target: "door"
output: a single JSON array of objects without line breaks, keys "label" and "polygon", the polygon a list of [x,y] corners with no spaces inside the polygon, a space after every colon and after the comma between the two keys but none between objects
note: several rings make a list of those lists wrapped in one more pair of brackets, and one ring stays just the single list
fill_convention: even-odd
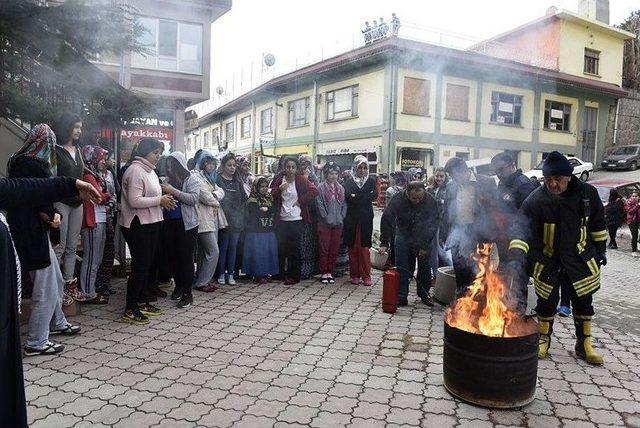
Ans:
[{"label": "door", "polygon": [[582,155],[581,157],[584,162],[594,162],[595,157],[595,153],[597,133],[597,120],[598,108],[585,107],[583,122],[582,136],[583,138]]}]

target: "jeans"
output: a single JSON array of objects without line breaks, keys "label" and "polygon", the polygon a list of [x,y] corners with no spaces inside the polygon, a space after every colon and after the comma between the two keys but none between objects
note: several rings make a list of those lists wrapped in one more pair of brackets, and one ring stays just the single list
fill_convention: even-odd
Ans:
[{"label": "jeans", "polygon": [[64,282],[55,252],[49,243],[50,261],[50,265],[42,269],[30,271],[29,274],[33,283],[33,290],[31,300],[31,312],[28,325],[28,334],[26,345],[31,348],[42,349],[48,341],[50,329],[60,329],[67,325],[67,321],[62,310],[62,303]]},{"label": "jeans", "polygon": [[183,219],[180,218],[176,219],[165,219],[163,226],[164,232],[162,245],[173,250],[171,256],[175,260],[172,264],[173,268],[172,274],[175,281],[175,286],[183,295],[187,296],[191,295],[194,271],[193,254],[197,236],[197,227],[185,231]]},{"label": "jeans", "polygon": [[285,279],[291,279],[300,280],[300,274],[301,240],[304,226],[302,220],[294,221],[281,221],[276,224],[276,233],[278,241],[278,247],[280,267],[280,272],[284,275]]},{"label": "jeans", "polygon": [[98,270],[102,262],[106,235],[106,223],[97,223],[95,228],[82,228],[83,257],[80,274],[80,289],[91,298],[96,297],[96,283]]},{"label": "jeans", "polygon": [[161,222],[141,225],[136,215],[131,223],[130,227],[121,229],[125,239],[129,247],[131,255],[131,272],[128,279],[127,286],[126,309],[131,310],[138,309],[138,302],[148,302],[149,294],[149,287],[153,284],[149,284],[150,272],[154,256],[155,256],[159,238]]},{"label": "jeans", "polygon": [[240,236],[240,232],[231,232],[226,229],[223,229],[218,232],[218,241],[220,253],[218,260],[218,265],[216,270],[218,278],[226,273],[230,275],[234,275],[236,263],[238,243]]},{"label": "jeans", "polygon": [[640,223],[636,222],[631,222],[630,224],[629,222],[629,227],[631,234],[631,248],[633,252],[637,251],[638,238],[638,234],[639,228]]},{"label": "jeans", "polygon": [[108,218],[106,226],[105,240],[102,260],[99,267],[96,278],[96,288],[98,292],[103,291],[109,287],[113,272],[113,266],[115,255],[115,226],[113,226],[112,219]]},{"label": "jeans", "polygon": [[333,272],[341,241],[343,228],[341,226],[337,227],[333,227],[322,223],[318,223],[319,251],[319,270],[321,274],[330,274]]},{"label": "jeans", "polygon": [[219,258],[218,235],[217,231],[198,233],[198,248],[197,267],[195,285],[197,287],[201,287],[207,285],[212,279],[215,273]]},{"label": "jeans", "polygon": [[577,295],[569,277],[562,272],[559,276],[559,280],[560,284],[557,283],[553,284],[553,289],[548,299],[544,299],[538,296],[536,311],[538,315],[545,317],[553,317],[556,313],[559,300],[559,296],[560,290],[567,295],[570,300],[574,315],[594,315],[594,310],[592,304],[592,295],[583,296],[579,298]]},{"label": "jeans", "polygon": [[54,204],[57,211],[61,214],[60,235],[60,243],[56,248],[55,252],[58,260],[62,265],[62,272],[65,281],[73,280],[75,272],[77,246],[79,241],[83,218],[83,206],[81,205],[74,207],[59,202]]},{"label": "jeans", "polygon": [[420,298],[427,297],[431,286],[430,265],[429,261],[430,255],[430,251],[425,251],[423,255],[418,254],[420,249],[416,246],[410,244],[409,237],[404,236],[396,231],[395,241],[394,245],[395,249],[396,265],[399,271],[399,281],[398,298],[405,299],[408,297],[409,287],[409,277],[413,275],[413,271],[410,268],[412,260],[417,259],[418,270],[416,278],[417,293]]}]

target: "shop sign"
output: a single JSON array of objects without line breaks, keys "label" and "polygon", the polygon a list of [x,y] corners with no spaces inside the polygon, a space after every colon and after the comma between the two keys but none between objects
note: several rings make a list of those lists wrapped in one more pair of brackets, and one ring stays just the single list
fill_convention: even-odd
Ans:
[{"label": "shop sign", "polygon": [[143,138],[154,138],[163,141],[173,141],[173,129],[168,127],[136,127],[138,128],[127,129],[123,129],[122,128],[120,138],[136,142]]},{"label": "shop sign", "polygon": [[335,155],[351,154],[370,153],[375,153],[377,149],[372,147],[364,148],[359,148],[361,149],[356,148],[342,147],[344,148],[327,149],[323,153],[319,153],[320,156]]},{"label": "shop sign", "polygon": [[401,164],[401,169],[415,168],[413,167],[423,168],[425,167],[424,158],[427,152],[422,150],[408,149],[403,149],[402,153]]}]

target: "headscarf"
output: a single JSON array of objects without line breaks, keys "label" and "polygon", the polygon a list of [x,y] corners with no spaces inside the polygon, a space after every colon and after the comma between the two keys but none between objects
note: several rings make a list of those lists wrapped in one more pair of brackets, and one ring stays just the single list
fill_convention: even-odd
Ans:
[{"label": "headscarf", "polygon": [[416,175],[421,174],[419,175],[423,175],[423,173],[422,168],[417,167],[413,167],[408,170],[408,176],[409,182],[417,180],[416,179]]},{"label": "headscarf", "polygon": [[326,180],[327,175],[331,172],[334,171],[340,174],[340,167],[334,162],[327,162],[323,168],[323,173],[325,180],[320,186],[324,200],[328,204],[334,196],[339,203],[342,203],[344,200],[344,188],[336,182],[334,185],[330,185]]},{"label": "headscarf", "polygon": [[395,183],[395,186],[402,188],[406,187],[409,181],[409,175],[407,172],[403,171],[395,171],[390,174],[390,176],[394,179]]},{"label": "headscarf", "polygon": [[56,139],[55,135],[51,128],[46,124],[41,123],[34,126],[28,134],[20,150],[14,155],[14,159],[20,156],[25,156],[37,158],[46,163],[53,177],[57,175],[57,165],[55,145]]},{"label": "headscarf", "polygon": [[86,145],[81,149],[86,171],[93,175],[98,181],[103,189],[106,188],[106,183],[103,176],[99,171],[98,166],[100,162],[105,159],[107,152],[106,150],[99,146],[93,145]]},{"label": "headscarf", "polygon": [[[357,155],[354,159],[352,166],[352,172],[351,170],[352,177],[355,182],[359,188],[362,188],[366,182],[368,178],[369,172],[369,165],[367,157],[363,155]],[[367,164],[367,174],[363,177],[359,177],[357,174],[357,168],[362,164]]]},{"label": "headscarf", "polygon": [[[218,174],[217,175],[218,163],[218,159],[213,156],[209,151],[204,150],[196,155],[195,160],[195,166],[196,170],[200,171],[202,175],[206,178],[209,183],[215,186]],[[204,167],[207,162],[213,162],[215,167],[213,171],[209,173],[205,171]]]},{"label": "headscarf", "polygon": [[259,189],[261,183],[265,181],[268,185],[268,181],[267,178],[263,176],[258,176],[254,181],[250,195],[247,201],[249,203],[254,203],[258,205],[259,208],[264,206],[269,207],[273,205],[273,201],[272,197],[268,191],[266,195],[260,194]]},{"label": "headscarf", "polygon": [[312,158],[309,155],[303,154],[298,157],[299,169],[300,174],[304,175],[305,169],[303,166],[304,163],[308,163],[310,165],[306,168],[308,171],[308,179],[316,186],[320,183],[315,173],[313,166]]}]

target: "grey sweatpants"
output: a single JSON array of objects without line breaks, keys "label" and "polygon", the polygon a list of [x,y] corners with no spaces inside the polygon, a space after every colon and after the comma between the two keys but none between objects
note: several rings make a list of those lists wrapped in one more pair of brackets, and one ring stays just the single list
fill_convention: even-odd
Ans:
[{"label": "grey sweatpants", "polygon": [[28,334],[26,345],[29,347],[40,349],[44,348],[49,338],[49,333],[50,329],[60,329],[66,327],[67,321],[62,310],[62,305],[64,282],[56,256],[50,243],[49,245],[50,259],[50,266],[41,269],[28,272],[33,283],[33,290],[31,300],[31,312],[28,324]]},{"label": "grey sweatpants", "polygon": [[81,232],[83,249],[83,257],[80,274],[80,289],[90,298],[96,297],[96,278],[98,270],[102,261],[106,236],[106,223],[97,223],[95,228],[83,228]]},{"label": "grey sweatpants", "polygon": [[219,257],[218,236],[218,231],[213,232],[198,233],[198,251],[195,287],[199,287],[207,285],[211,280],[215,272]]},{"label": "grey sweatpants", "polygon": [[72,207],[63,203],[59,202],[54,204],[57,211],[61,214],[60,237],[60,243],[56,248],[55,252],[58,260],[62,265],[62,269],[64,280],[68,281],[73,279],[75,271],[77,246],[80,238],[80,234],[82,226],[83,214],[83,206]]}]

